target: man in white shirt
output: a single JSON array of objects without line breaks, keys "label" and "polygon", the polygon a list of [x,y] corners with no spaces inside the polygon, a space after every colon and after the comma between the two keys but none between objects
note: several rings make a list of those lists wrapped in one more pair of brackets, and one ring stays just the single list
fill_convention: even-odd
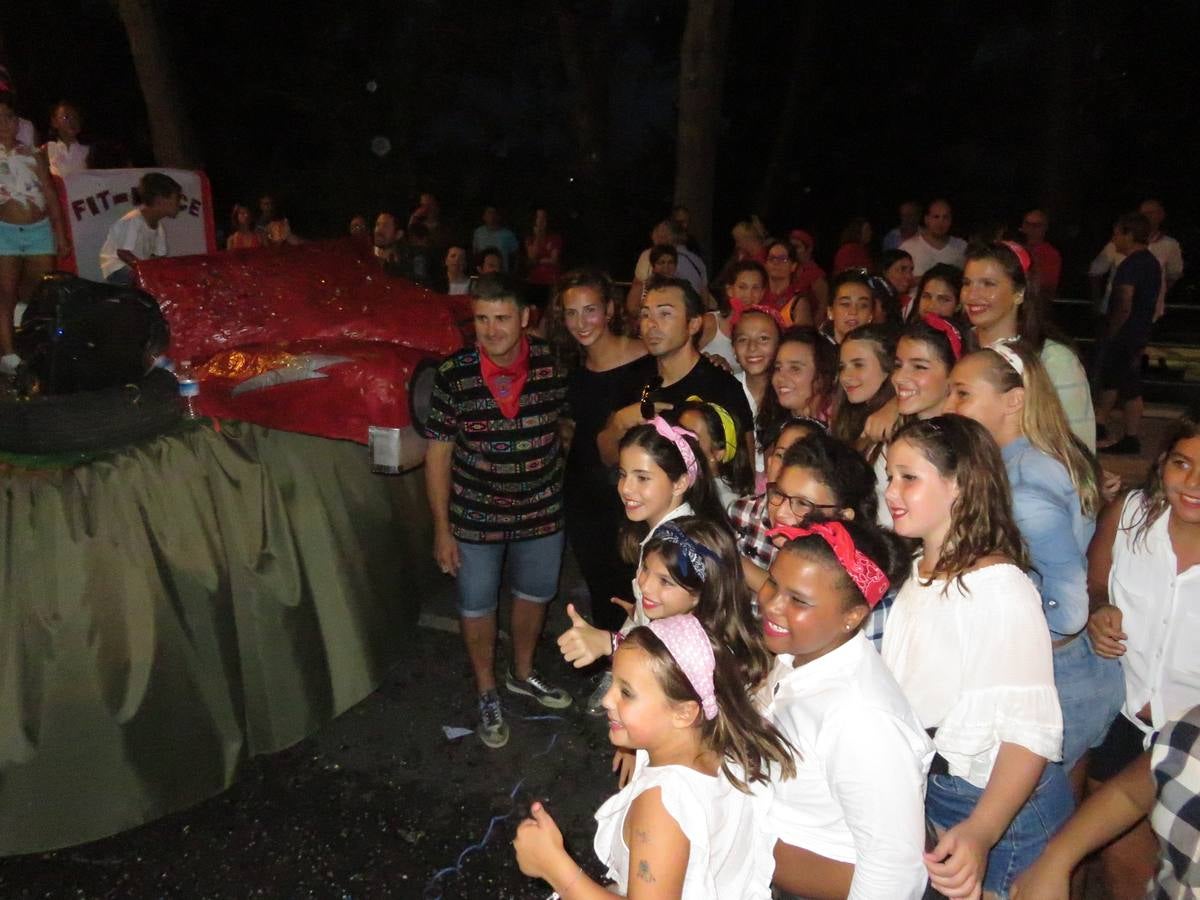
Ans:
[{"label": "man in white shirt", "polygon": [[[1181,248],[1177,240],[1161,231],[1165,216],[1165,209],[1161,201],[1155,198],[1148,198],[1140,204],[1138,211],[1150,221],[1151,233],[1148,249],[1158,260],[1163,270],[1163,286],[1157,301],[1154,318],[1159,320],[1165,311],[1165,298],[1175,283],[1182,277],[1184,266]],[[1087,272],[1093,283],[1093,293],[1099,302],[1099,313],[1106,313],[1113,277],[1117,268],[1124,259],[1110,240],[1091,263]]]},{"label": "man in white shirt", "polygon": [[952,224],[952,209],[948,201],[936,198],[929,206],[924,218],[924,226],[917,234],[901,243],[899,248],[909,254],[913,261],[913,275],[919,277],[936,264],[943,263],[962,268],[965,260],[966,242],[960,238],[949,235]]}]

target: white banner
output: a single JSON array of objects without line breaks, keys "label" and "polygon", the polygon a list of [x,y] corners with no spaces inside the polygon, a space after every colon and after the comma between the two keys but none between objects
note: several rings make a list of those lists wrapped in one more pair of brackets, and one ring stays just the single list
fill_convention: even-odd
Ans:
[{"label": "white banner", "polygon": [[147,169],[102,169],[81,171],[56,180],[66,221],[74,248],[76,270],[80,277],[100,281],[99,253],[112,224],[135,206],[132,190],[144,174],[152,171],[163,172],[176,180],[182,186],[183,204],[177,218],[163,220],[160,227],[165,227],[169,255],[177,256],[215,252],[215,234],[211,195],[207,178],[203,172],[164,168]]}]

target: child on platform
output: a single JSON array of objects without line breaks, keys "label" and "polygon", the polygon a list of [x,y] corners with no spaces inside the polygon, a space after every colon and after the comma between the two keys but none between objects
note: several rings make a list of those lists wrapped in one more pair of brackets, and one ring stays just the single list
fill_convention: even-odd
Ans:
[{"label": "child on platform", "polygon": [[130,285],[133,281],[133,272],[130,266],[141,260],[169,255],[166,233],[162,225],[163,218],[175,218],[179,214],[182,191],[181,185],[168,175],[151,171],[142,176],[137,189],[138,206],[112,224],[100,252],[100,269],[105,280],[111,284]]}]

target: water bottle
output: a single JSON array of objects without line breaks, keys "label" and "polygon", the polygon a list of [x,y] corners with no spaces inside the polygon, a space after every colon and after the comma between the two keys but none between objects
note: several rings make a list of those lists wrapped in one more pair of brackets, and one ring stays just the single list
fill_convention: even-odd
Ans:
[{"label": "water bottle", "polygon": [[200,384],[196,377],[191,363],[187,361],[181,361],[176,366],[176,372],[179,394],[182,402],[183,412],[183,418],[187,420],[195,420],[200,418],[200,413],[198,407],[198,399],[200,392]]}]

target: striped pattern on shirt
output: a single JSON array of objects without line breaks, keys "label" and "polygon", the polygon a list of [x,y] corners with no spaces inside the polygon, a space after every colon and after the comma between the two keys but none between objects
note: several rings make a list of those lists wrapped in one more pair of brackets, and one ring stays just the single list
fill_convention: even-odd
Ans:
[{"label": "striped pattern on shirt", "polygon": [[450,523],[455,539],[470,543],[496,543],[530,539],[555,533],[562,528],[562,456],[558,426],[566,392],[566,380],[546,343],[530,337],[529,374],[520,395],[518,416],[505,419],[481,374],[478,349],[462,349],[441,363],[435,381],[426,433],[431,440],[453,441]]}]

